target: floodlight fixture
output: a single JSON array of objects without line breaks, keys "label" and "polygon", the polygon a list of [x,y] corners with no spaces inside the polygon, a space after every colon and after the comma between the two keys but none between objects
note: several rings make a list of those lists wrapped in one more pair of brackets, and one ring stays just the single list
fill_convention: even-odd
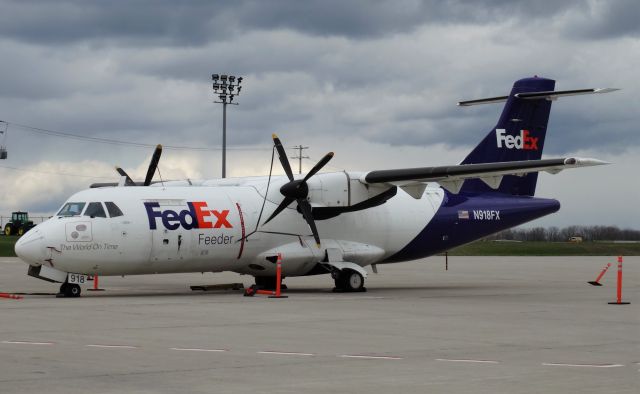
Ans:
[{"label": "floodlight fixture", "polygon": [[212,86],[214,94],[218,97],[219,101],[215,101],[213,102],[223,104],[223,125],[222,148],[222,178],[226,178],[226,108],[227,104],[238,105],[238,102],[233,102],[235,97],[239,95],[241,88],[240,84],[244,78],[225,74],[212,74],[212,78],[214,82]]}]

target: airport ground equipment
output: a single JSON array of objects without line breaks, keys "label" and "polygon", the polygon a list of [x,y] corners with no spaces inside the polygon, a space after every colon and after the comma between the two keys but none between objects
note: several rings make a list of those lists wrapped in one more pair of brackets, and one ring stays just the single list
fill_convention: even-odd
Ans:
[{"label": "airport ground equipment", "polygon": [[612,264],[611,263],[607,263],[607,264],[603,269],[598,276],[595,281],[589,281],[588,283],[594,286],[602,286],[602,284],[600,282],[600,281],[604,276],[605,274]]},{"label": "airport ground equipment", "polygon": [[614,305],[627,305],[631,303],[629,302],[623,302],[622,299],[622,270],[623,258],[622,256],[618,256],[618,260],[617,283],[617,297],[616,301],[612,302],[607,303],[609,304]]},{"label": "airport ground equipment", "polygon": [[0,292],[0,298],[5,298],[19,300],[24,298],[20,295],[13,294],[9,293],[4,293]]},{"label": "airport ground equipment", "polygon": [[4,234],[8,236],[12,235],[16,235],[21,236],[31,229],[35,226],[33,222],[29,220],[28,213],[26,212],[17,211],[12,213],[11,221],[6,224],[4,228]]}]

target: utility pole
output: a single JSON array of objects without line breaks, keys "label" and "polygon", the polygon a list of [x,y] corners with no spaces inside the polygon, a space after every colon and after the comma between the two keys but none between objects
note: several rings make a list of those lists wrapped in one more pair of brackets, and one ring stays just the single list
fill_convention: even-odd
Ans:
[{"label": "utility pole", "polygon": [[233,103],[234,97],[239,95],[242,87],[240,85],[243,79],[242,77],[237,77],[230,75],[223,74],[221,75],[212,73],[213,87],[214,94],[218,95],[219,101],[215,101],[213,102],[223,104],[223,125],[222,148],[222,178],[226,178],[226,110],[227,104],[238,105],[238,103]]},{"label": "utility pole", "polygon": [[0,120],[0,124],[4,123],[4,126],[5,124],[4,130],[0,130],[0,159],[4,160],[8,157],[7,153],[6,144],[7,135],[9,123],[4,121]]},{"label": "utility pole", "polygon": [[298,156],[292,156],[291,159],[298,159],[299,161],[299,174],[301,174],[302,158],[306,159],[310,158],[308,156],[304,156],[302,155],[302,151],[309,148],[310,147],[299,145],[297,146],[292,147],[292,149],[297,149],[298,151]]}]

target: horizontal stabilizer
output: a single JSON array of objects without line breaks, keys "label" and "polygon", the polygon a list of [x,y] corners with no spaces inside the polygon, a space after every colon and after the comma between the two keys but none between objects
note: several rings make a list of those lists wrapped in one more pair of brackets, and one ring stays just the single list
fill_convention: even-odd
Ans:
[{"label": "horizontal stabilizer", "polygon": [[499,96],[497,97],[487,98],[471,100],[463,101],[458,102],[457,105],[460,106],[468,106],[484,104],[498,103],[505,102],[508,98],[510,96]]},{"label": "horizontal stabilizer", "polygon": [[593,94],[608,93],[619,90],[615,88],[599,88],[597,89],[582,89],[576,90],[556,91],[538,92],[534,92],[516,93],[515,96],[516,97],[524,99],[541,99],[554,100],[560,97],[582,95],[589,94]]},{"label": "horizontal stabilizer", "polygon": [[[621,89],[613,88],[595,88],[593,89],[584,89],[560,91],[527,92],[519,93],[514,94],[514,97],[530,100],[539,99],[554,100],[560,97],[592,94],[609,93]],[[506,102],[509,96],[498,96],[498,97],[461,101],[456,104],[459,106],[470,106],[484,104]]]}]

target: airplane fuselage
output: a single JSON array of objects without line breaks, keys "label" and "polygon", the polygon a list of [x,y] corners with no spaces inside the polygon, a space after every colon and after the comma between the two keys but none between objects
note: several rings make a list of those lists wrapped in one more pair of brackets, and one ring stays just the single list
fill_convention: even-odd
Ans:
[{"label": "airplane fuselage", "polygon": [[[344,260],[363,266],[378,263],[405,261],[425,257],[557,210],[559,204],[553,200],[523,197],[487,195],[467,196],[450,194],[436,184],[429,184],[420,197],[415,198],[401,190],[381,205],[361,211],[348,212],[317,222],[319,234],[329,234],[318,248],[309,232],[309,228],[294,207],[288,208],[266,226],[259,224],[275,208],[278,186],[286,180],[274,177],[265,202],[266,178],[259,178],[221,180],[212,185],[203,184],[198,186],[116,187],[84,190],[69,198],[68,202],[114,204],[121,210],[122,215],[113,217],[55,216],[28,233],[23,241],[37,251],[30,259],[29,264],[44,264],[65,272],[104,275],[127,275],[160,273],[232,271],[257,276],[274,276],[275,265],[268,262],[265,257],[280,253],[284,256],[283,273],[286,277],[321,273],[317,265],[326,259],[328,249],[338,250]],[[358,174],[331,173],[318,175],[312,188],[317,200],[325,206],[343,204],[333,196],[316,197],[325,189],[336,190],[336,181],[346,187],[345,202],[354,198],[355,188],[350,180],[357,179]]]}]

